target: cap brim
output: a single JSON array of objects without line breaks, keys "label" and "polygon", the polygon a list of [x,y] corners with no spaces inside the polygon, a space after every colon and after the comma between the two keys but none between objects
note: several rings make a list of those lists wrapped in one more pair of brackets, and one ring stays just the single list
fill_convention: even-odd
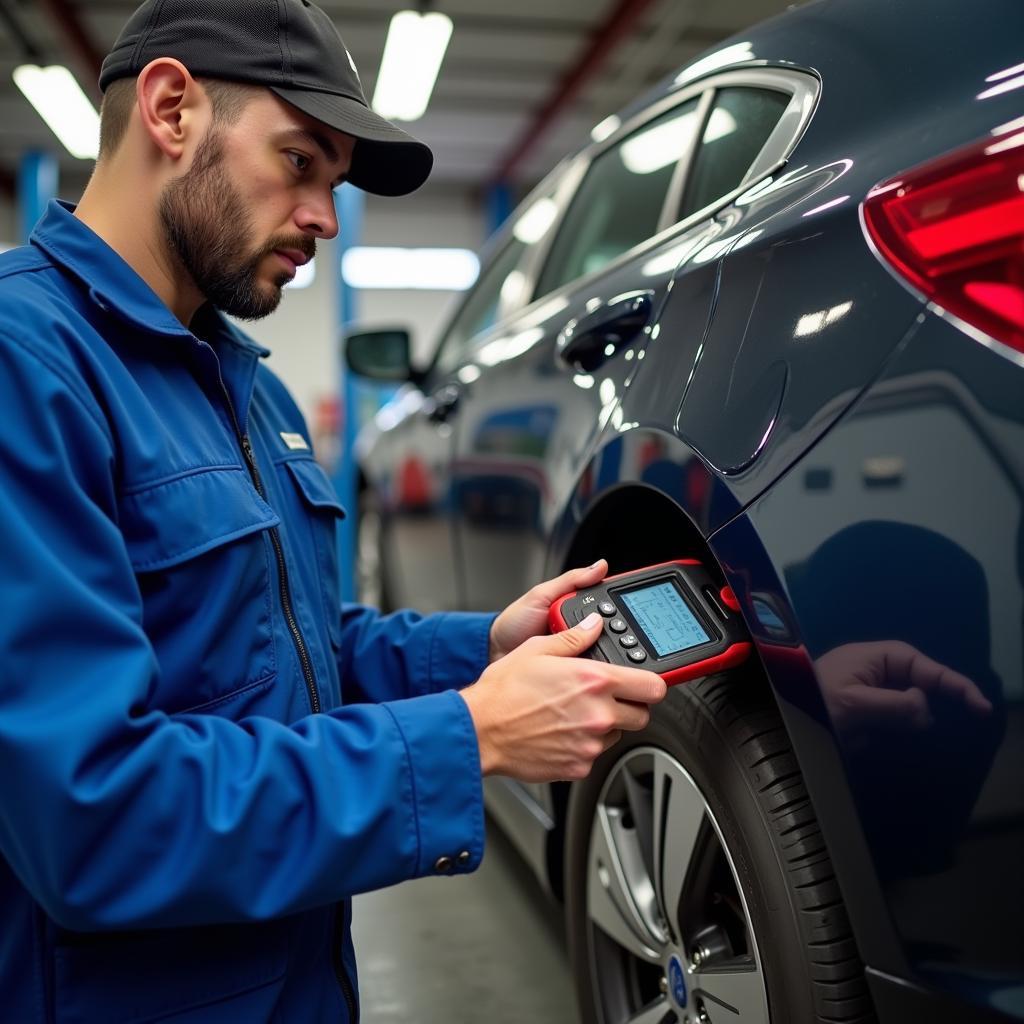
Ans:
[{"label": "cap brim", "polygon": [[354,149],[348,181],[367,192],[384,196],[399,196],[414,192],[428,179],[433,163],[433,156],[429,147],[382,117],[359,101],[336,94],[276,86],[269,86],[275,94],[301,111],[332,128],[353,136],[358,140]]}]

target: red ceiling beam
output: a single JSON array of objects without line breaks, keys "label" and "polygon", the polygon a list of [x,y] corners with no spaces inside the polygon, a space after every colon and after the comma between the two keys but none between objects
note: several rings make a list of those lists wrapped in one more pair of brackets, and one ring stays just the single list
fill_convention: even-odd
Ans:
[{"label": "red ceiling beam", "polygon": [[564,76],[527,128],[503,157],[492,177],[495,182],[508,181],[560,114],[576,97],[584,86],[601,68],[618,45],[625,40],[653,0],[618,0],[578,61]]},{"label": "red ceiling beam", "polygon": [[85,85],[86,91],[96,99],[99,95],[98,82],[103,56],[97,48],[82,24],[77,12],[68,0],[40,0],[40,4],[55,22],[78,63],[83,76],[88,76]]}]

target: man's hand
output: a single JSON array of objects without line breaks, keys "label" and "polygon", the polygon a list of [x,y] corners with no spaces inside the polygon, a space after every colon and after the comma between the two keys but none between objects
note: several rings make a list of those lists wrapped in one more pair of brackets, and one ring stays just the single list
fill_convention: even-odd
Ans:
[{"label": "man's hand", "polygon": [[548,634],[548,611],[552,603],[564,594],[595,585],[604,579],[608,566],[604,559],[600,559],[588,568],[571,570],[554,579],[538,584],[516,601],[507,607],[496,619],[492,627],[490,637],[490,662],[495,662],[517,648],[529,638]]},{"label": "man's hand", "polygon": [[925,731],[933,724],[929,700],[940,695],[960,702],[968,714],[980,718],[992,713],[992,704],[972,681],[954,670],[931,659],[909,644],[897,640],[844,644],[819,657],[814,665],[829,713],[837,730],[847,735],[857,735],[879,729],[913,732]]},{"label": "man's hand", "polygon": [[649,705],[662,700],[667,690],[664,681],[655,672],[575,657],[595,643],[602,629],[601,616],[594,613],[577,626],[554,635],[533,636],[485,670],[479,681],[462,691],[477,731],[483,775],[501,774],[527,782],[583,779],[588,774],[594,760],[620,738],[623,730],[643,730],[650,720]]}]

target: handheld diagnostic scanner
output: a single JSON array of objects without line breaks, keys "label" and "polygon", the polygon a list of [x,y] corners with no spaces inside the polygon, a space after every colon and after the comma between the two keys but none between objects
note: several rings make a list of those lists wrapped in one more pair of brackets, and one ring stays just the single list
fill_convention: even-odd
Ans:
[{"label": "handheld diagnostic scanner", "polygon": [[584,590],[568,594],[554,601],[549,610],[549,623],[552,633],[573,627],[596,610],[604,619],[602,634],[585,656],[620,664],[647,668],[660,674],[669,685],[685,682],[736,666],[747,659],[752,648],[732,589],[718,586],[702,564],[695,560],[679,560],[616,575]]}]

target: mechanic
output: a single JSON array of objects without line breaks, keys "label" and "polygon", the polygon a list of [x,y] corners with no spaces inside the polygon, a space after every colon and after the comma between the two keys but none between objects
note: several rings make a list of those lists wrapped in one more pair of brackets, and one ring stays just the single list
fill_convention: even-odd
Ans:
[{"label": "mechanic", "polygon": [[547,607],[557,596],[603,578],[604,561],[538,586],[497,616],[391,614],[338,603],[334,529],[339,510],[294,402],[260,359],[267,354],[224,316],[259,319],[277,307],[283,286],[337,227],[333,190],[343,180],[387,196],[409,193],[430,173],[430,150],[368,109],[352,59],[325,13],[304,0],[148,0],[131,18],[102,67],[101,155],[79,207],[52,203],[27,246],[0,257],[0,538],[0,652],[0,1003],[5,1021],[355,1021],[358,1017],[349,896],[421,875],[472,872],[484,853],[481,777],[496,772],[530,782],[580,778],[625,729],[642,729],[666,688],[655,673],[574,658],[598,637],[600,617],[557,636],[546,636]]}]

